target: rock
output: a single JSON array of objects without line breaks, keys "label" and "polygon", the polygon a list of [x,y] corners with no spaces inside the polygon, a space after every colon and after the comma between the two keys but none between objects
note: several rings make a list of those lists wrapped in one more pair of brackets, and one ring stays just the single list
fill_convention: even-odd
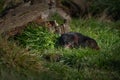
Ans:
[{"label": "rock", "polygon": [[37,18],[41,16],[42,21],[43,20],[46,20],[48,18],[49,14],[50,11],[48,7],[50,6],[43,4],[35,4],[37,5],[27,6],[21,5],[18,7],[14,9],[9,10],[8,14],[7,14],[2,18],[0,20],[0,33],[3,33],[4,32],[12,29],[18,27],[25,25],[28,23],[33,21]]},{"label": "rock", "polygon": [[[37,2],[33,0],[33,2],[30,2],[30,0],[27,0],[27,2],[20,5],[14,8],[12,8],[8,10],[6,15],[5,15],[1,18],[0,19],[0,34],[7,35],[7,34],[14,35],[18,33],[20,32],[18,31],[22,32],[20,31],[25,28],[27,24],[31,22],[36,22],[34,23],[40,24],[44,22],[49,21],[49,18],[53,15],[55,14],[53,13],[58,13],[63,19],[67,20],[67,23],[65,23],[66,28],[69,29],[70,29],[69,24],[69,23],[71,19],[69,15],[63,10],[59,8],[56,8],[55,5],[54,0],[53,1],[53,3],[52,0],[48,0],[51,1],[51,2],[44,1],[42,0],[38,0],[38,2]],[[52,6],[54,7],[51,7]]]}]

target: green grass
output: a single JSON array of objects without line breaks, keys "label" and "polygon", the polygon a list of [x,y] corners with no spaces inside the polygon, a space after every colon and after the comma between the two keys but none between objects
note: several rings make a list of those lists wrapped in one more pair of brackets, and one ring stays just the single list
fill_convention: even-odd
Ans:
[{"label": "green grass", "polygon": [[[54,48],[55,43],[56,41],[57,35],[54,34],[49,32],[49,31],[41,26],[37,25],[33,23],[31,24],[28,25],[28,26],[23,33],[23,34],[16,36],[15,37],[18,41],[19,39],[20,44],[24,45],[23,46],[28,48],[31,49],[39,50],[40,48],[40,50],[43,49],[49,49],[47,48],[51,49]],[[34,25],[35,28],[33,28]]]},{"label": "green grass", "polygon": [[[13,52],[10,54],[14,53],[16,53],[12,55],[8,55],[8,57],[2,57],[6,60],[1,60],[1,64],[3,65],[4,61],[10,64],[5,68],[3,66],[0,66],[1,68],[0,74],[1,78],[1,80],[6,80],[10,79],[8,74],[10,74],[12,78],[11,80],[16,80],[16,77],[19,77],[20,80],[120,80],[120,53],[119,55],[120,49],[120,29],[118,28],[119,24],[118,22],[103,22],[96,19],[73,19],[70,24],[72,32],[79,32],[85,35],[95,39],[100,47],[99,51],[92,50],[88,48],[82,49],[84,48],[72,49],[65,49],[60,47],[56,48],[56,38],[59,36],[49,32],[45,29],[40,26],[32,24],[27,26],[29,27],[25,29],[25,31],[20,35],[16,36],[17,41],[14,42],[19,42],[19,45],[23,47],[28,49],[30,55],[24,56],[21,49],[17,51],[17,47],[14,47],[16,48],[9,51],[15,51],[17,52]],[[59,62],[45,60],[43,56],[46,54],[61,54],[62,56]],[[15,60],[10,60],[14,57],[17,58],[16,67],[12,62]],[[10,53],[6,49],[4,51],[3,47],[0,48],[1,49],[3,50],[2,52],[7,53],[5,52]],[[41,64],[42,69],[38,67],[38,63]],[[31,56],[33,61],[35,61],[35,63],[31,62]],[[12,69],[8,68],[12,64]],[[8,46],[6,44],[5,48]],[[19,71],[16,69],[18,67]],[[37,28],[32,28],[35,27]],[[7,65],[6,63],[5,66]]]},{"label": "green grass", "polygon": [[4,0],[0,0],[0,14],[1,14],[3,10],[3,6],[5,1]]}]

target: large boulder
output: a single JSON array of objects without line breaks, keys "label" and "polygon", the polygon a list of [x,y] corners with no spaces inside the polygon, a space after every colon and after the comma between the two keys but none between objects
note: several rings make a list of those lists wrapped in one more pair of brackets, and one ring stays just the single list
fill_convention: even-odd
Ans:
[{"label": "large boulder", "polygon": [[10,9],[8,13],[9,14],[7,14],[2,18],[0,20],[0,31],[1,33],[9,30],[13,28],[18,27],[25,25],[30,22],[35,20],[37,18],[41,16],[41,19],[47,19],[47,18],[49,15],[49,11],[50,11],[48,7],[48,5],[43,4],[39,4],[30,6],[26,6],[26,4],[22,5],[20,5],[20,6],[14,9]]},{"label": "large boulder", "polygon": [[23,0],[27,2],[23,3],[22,3],[19,5],[17,7],[8,9],[5,15],[0,18],[0,35],[2,32],[5,36],[7,34],[14,35],[26,27],[27,24],[31,22],[40,23],[38,24],[48,21],[50,17],[56,13],[60,15],[63,19],[64,20],[68,21],[64,23],[61,25],[64,26],[66,31],[64,32],[68,31],[67,32],[70,30],[69,23],[71,19],[69,15],[63,10],[60,8],[56,8],[55,4],[56,5],[57,4],[53,1],[55,0],[48,0],[51,2],[49,2],[45,0],[44,1],[42,0],[35,1],[33,0]]}]

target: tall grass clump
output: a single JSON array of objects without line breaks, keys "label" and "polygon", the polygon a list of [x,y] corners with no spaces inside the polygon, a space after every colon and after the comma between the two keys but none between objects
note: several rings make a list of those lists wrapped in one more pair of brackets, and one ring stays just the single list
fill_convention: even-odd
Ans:
[{"label": "tall grass clump", "polygon": [[[5,39],[0,37],[0,76],[1,80],[9,80],[7,79],[16,80],[20,80],[24,78],[30,74],[30,71],[35,72],[38,70],[40,71],[42,67],[42,63],[39,61],[38,60],[36,56],[35,55],[31,55],[29,51],[17,46],[15,43],[10,42]],[[17,79],[18,75],[20,77],[21,75],[21,78],[19,79]]]},{"label": "tall grass clump", "polygon": [[53,49],[55,46],[56,39],[58,35],[56,35],[50,32],[45,28],[43,26],[39,26],[35,24],[29,24],[22,34],[18,35],[15,37],[20,43],[21,44],[25,47],[26,47],[30,49],[42,50],[43,49]]},{"label": "tall grass clump", "polygon": [[[8,79],[13,80],[60,80],[64,78],[61,77],[62,73],[57,73],[59,72],[54,70],[51,68],[50,70],[50,65],[51,66],[53,66],[47,63],[48,62],[41,61],[40,57],[24,48],[24,49],[12,42],[0,37],[0,80],[10,80]],[[63,71],[65,67],[64,65],[63,69]],[[67,72],[69,73],[69,68]],[[48,65],[49,65],[49,66],[45,66]],[[64,70],[63,72],[65,72]]]}]

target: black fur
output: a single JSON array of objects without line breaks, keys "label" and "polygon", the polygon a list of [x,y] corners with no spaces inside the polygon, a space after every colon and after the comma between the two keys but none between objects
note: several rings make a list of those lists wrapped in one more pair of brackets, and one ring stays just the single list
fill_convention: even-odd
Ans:
[{"label": "black fur", "polygon": [[59,37],[59,45],[64,46],[62,47],[73,48],[84,47],[82,48],[88,47],[94,49],[99,50],[99,46],[98,46],[96,41],[93,39],[87,36],[82,35],[81,33],[74,32],[71,32],[63,34]]}]

